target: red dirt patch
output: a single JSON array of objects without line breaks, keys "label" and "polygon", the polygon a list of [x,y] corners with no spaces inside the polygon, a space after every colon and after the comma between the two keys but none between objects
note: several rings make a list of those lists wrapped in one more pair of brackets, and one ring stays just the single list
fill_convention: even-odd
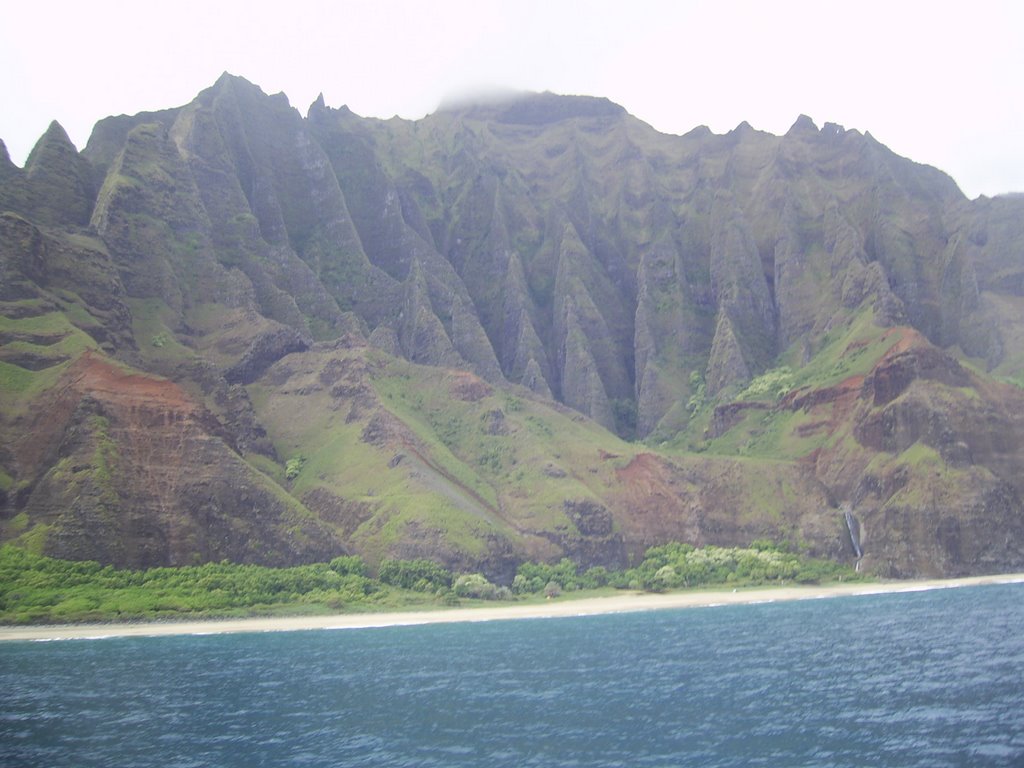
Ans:
[{"label": "red dirt patch", "polygon": [[29,417],[30,425],[20,438],[18,448],[19,464],[25,468],[37,466],[54,445],[58,445],[80,403],[87,397],[104,404],[108,414],[129,428],[157,435],[166,427],[189,421],[210,422],[207,426],[213,429],[219,426],[176,384],[171,381],[125,371],[93,352],[87,351],[70,366],[56,386],[42,395],[36,402]]},{"label": "red dirt patch", "polygon": [[883,338],[888,338],[894,334],[899,334],[899,340],[888,351],[882,358],[884,360],[906,352],[914,348],[922,346],[931,346],[921,333],[915,329],[907,327],[896,327],[887,330],[883,335]]},{"label": "red dirt patch", "polygon": [[661,465],[657,457],[649,453],[641,453],[634,457],[632,461],[624,468],[615,470],[617,479],[624,484],[648,485],[661,480]]},{"label": "red dirt patch", "polygon": [[86,351],[66,372],[62,389],[86,393],[103,400],[158,401],[162,407],[180,410],[190,413],[196,410],[196,405],[184,390],[176,384],[168,380],[124,371],[91,351]]},{"label": "red dirt patch", "polygon": [[616,470],[617,486],[612,493],[611,502],[626,538],[645,547],[656,542],[673,539],[697,542],[703,541],[700,525],[700,504],[694,489],[687,484],[678,482],[673,467],[654,454],[640,453],[626,467]]}]

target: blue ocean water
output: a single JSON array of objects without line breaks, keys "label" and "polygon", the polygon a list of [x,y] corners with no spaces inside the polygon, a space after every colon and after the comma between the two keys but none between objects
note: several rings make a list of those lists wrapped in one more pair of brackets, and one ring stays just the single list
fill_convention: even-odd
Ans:
[{"label": "blue ocean water", "polygon": [[573,618],[348,630],[0,644],[0,764],[7,766],[923,766],[1024,766],[1024,584],[768,604]]}]

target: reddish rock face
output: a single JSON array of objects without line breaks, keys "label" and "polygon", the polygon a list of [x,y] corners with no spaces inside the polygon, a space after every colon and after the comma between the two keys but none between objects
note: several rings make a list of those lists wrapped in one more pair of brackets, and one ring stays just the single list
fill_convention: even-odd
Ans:
[{"label": "reddish rock face", "polygon": [[96,559],[131,567],[187,564],[223,559],[278,565],[295,562],[326,560],[344,549],[330,531],[313,520],[298,503],[284,501],[233,451],[223,426],[174,382],[125,371],[96,354],[86,353],[68,369],[56,387],[40,401],[16,447],[22,477],[32,478],[23,490],[23,511],[34,524],[49,525],[43,552],[68,559]]},{"label": "reddish rock face", "polygon": [[919,333],[906,328],[901,340],[894,346],[864,382],[865,394],[869,392],[874,406],[882,406],[892,401],[905,391],[916,379],[935,381],[950,387],[968,386],[971,382],[968,372],[953,358],[927,342]]}]

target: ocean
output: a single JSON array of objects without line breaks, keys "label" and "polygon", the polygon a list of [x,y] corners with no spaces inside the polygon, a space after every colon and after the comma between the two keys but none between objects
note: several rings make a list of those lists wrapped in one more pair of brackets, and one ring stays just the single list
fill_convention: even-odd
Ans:
[{"label": "ocean", "polygon": [[1,643],[0,648],[0,766],[554,766],[928,766],[1024,766],[1024,583],[841,598],[584,617],[339,630]]}]

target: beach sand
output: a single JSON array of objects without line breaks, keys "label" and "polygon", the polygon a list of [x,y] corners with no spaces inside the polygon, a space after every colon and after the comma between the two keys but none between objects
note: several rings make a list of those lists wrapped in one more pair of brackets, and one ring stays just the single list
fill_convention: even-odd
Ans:
[{"label": "beach sand", "polygon": [[187,621],[0,627],[0,641],[27,640],[91,639],[113,637],[126,637],[363,628],[446,623],[568,617],[630,612],[772,602],[905,592],[999,583],[1024,583],[1024,574],[1005,574],[954,579],[842,584],[824,586],[756,587],[656,594],[629,593],[606,597],[574,599],[570,596],[524,605],[497,603],[493,606],[386,613],[355,613],[326,616],[262,617],[238,619]]}]

